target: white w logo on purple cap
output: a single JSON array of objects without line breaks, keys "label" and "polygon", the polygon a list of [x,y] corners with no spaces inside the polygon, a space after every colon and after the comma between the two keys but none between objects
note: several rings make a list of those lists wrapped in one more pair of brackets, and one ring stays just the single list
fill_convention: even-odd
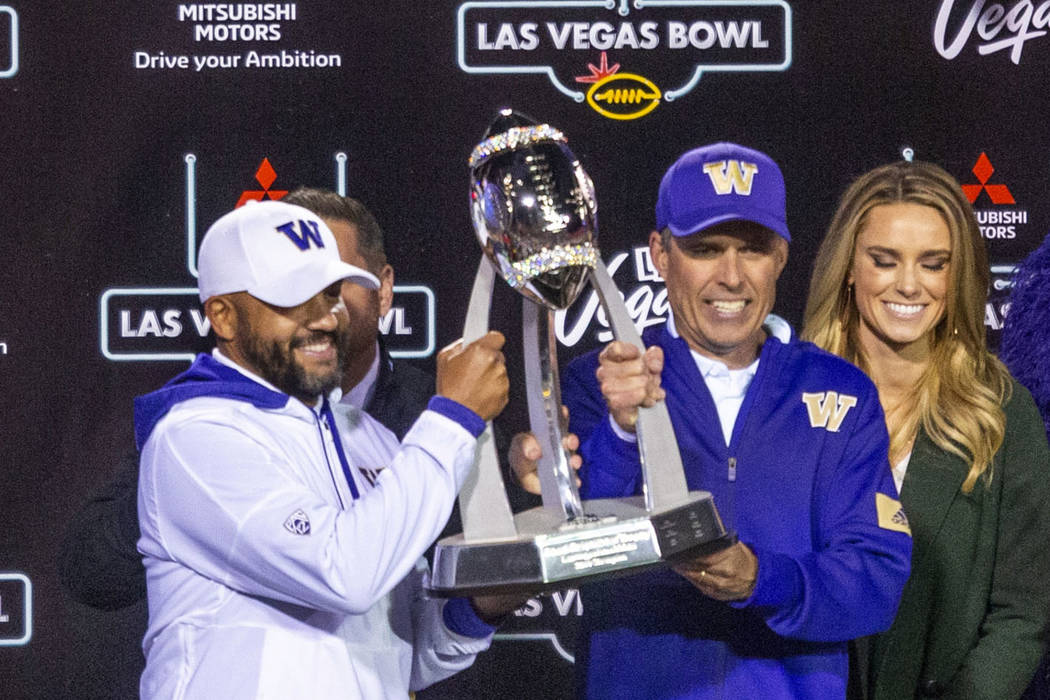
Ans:
[{"label": "white w logo on purple cap", "polygon": [[751,194],[754,176],[758,171],[757,164],[735,160],[706,163],[702,168],[711,181],[716,194],[725,195],[734,192],[739,195],[747,196]]},{"label": "white w logo on purple cap", "polygon": [[276,229],[285,235],[302,251],[306,251],[310,246],[311,241],[319,248],[324,248],[324,244],[319,229],[317,222],[298,219],[299,229],[297,232],[294,221],[276,227]]}]

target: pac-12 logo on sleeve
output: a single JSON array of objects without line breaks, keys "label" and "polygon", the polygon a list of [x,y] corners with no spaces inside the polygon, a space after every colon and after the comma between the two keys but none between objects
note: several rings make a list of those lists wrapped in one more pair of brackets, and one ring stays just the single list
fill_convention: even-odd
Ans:
[{"label": "pac-12 logo on sleeve", "polygon": [[298,535],[310,535],[310,522],[307,514],[303,510],[299,509],[289,516],[285,522],[284,527],[293,534]]}]

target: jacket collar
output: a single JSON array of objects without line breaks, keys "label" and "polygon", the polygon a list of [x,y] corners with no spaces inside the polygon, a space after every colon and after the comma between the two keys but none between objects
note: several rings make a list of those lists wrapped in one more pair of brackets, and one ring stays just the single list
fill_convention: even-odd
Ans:
[{"label": "jacket collar", "polygon": [[[198,397],[220,397],[246,402],[257,408],[270,410],[287,409],[290,414],[303,419],[313,419],[314,410],[278,390],[271,384],[227,359],[216,350],[215,356],[199,353],[189,369],[173,378],[160,389],[136,398],[134,402],[135,435],[137,447],[141,450],[155,426],[176,404]],[[339,392],[338,388],[333,392],[332,401],[338,401]]]},{"label": "jacket collar", "polygon": [[[956,498],[962,496],[961,487],[968,472],[967,465],[956,455],[938,448],[920,426],[901,490],[901,502],[912,523],[912,535],[930,539],[914,547],[913,571],[917,567],[924,553],[933,550],[931,544],[939,535],[943,527],[950,507]],[[979,483],[975,488],[982,488]]]}]

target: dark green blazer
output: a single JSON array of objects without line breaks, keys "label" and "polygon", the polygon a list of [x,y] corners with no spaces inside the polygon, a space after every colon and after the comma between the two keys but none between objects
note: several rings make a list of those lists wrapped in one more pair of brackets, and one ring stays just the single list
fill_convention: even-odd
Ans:
[{"label": "dark green blazer", "polygon": [[902,487],[901,499],[913,533],[913,568],[894,623],[885,634],[859,642],[859,672],[866,681],[855,685],[867,699],[882,700],[934,697],[998,700],[1017,699],[1025,690],[1041,658],[1044,632],[1050,608],[1050,459],[1044,425],[1028,391],[1014,381],[1012,397],[1005,407],[1007,420],[1004,443],[995,457],[991,485],[979,480],[970,495],[959,490],[969,468],[963,460],[936,447],[925,433],[918,434]]}]

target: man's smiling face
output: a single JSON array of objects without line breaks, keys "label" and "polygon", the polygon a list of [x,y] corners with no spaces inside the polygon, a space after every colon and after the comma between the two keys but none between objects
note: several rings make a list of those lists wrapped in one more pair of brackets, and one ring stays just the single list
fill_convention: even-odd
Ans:
[{"label": "man's smiling face", "polygon": [[754,361],[765,337],[762,324],[774,305],[777,280],[787,261],[787,243],[784,238],[756,223],[741,220],[725,222],[688,236],[676,237],[653,232],[650,237],[650,250],[657,269],[665,281],[669,301],[679,335],[698,353],[725,362],[729,368],[746,367]]}]

